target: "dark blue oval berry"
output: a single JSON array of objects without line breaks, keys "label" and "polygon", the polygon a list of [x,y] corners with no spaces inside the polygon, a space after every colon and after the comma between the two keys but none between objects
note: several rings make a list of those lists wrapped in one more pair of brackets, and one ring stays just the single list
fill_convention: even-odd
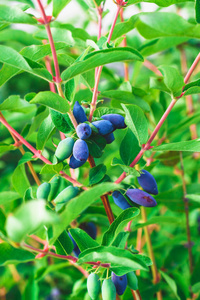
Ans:
[{"label": "dark blue oval berry", "polygon": [[78,256],[80,253],[80,248],[79,250],[78,246],[73,238],[69,232],[68,233],[68,234],[74,246],[74,247],[73,251],[76,257],[78,257]]},{"label": "dark blue oval berry", "polygon": [[115,139],[114,135],[112,132],[108,134],[103,136],[106,140],[107,145],[108,144],[111,144]]},{"label": "dark blue oval berry", "polygon": [[84,140],[78,139],[75,143],[73,149],[73,155],[75,159],[80,161],[82,162],[86,162],[88,158],[89,154],[89,150],[87,144]]},{"label": "dark blue oval berry", "polygon": [[151,194],[156,195],[158,194],[157,184],[155,179],[148,171],[144,170],[142,170],[142,172],[140,176],[140,177],[137,178],[138,182],[143,189],[147,192]]},{"label": "dark blue oval berry", "polygon": [[114,132],[114,127],[111,122],[110,122],[106,120],[99,120],[101,121],[96,121],[91,123],[97,128],[100,135],[106,135],[112,132],[113,130]]},{"label": "dark blue oval berry", "polygon": [[127,201],[125,197],[118,191],[114,191],[112,195],[114,201],[117,206],[124,210],[131,207],[131,206]]},{"label": "dark blue oval berry", "polygon": [[146,207],[153,207],[157,205],[157,203],[155,199],[149,194],[139,189],[128,189],[126,194],[131,201],[139,205]]},{"label": "dark blue oval berry", "polygon": [[122,129],[127,127],[124,121],[124,117],[118,114],[107,114],[100,117],[102,118],[102,119],[110,121],[113,125],[115,129]]},{"label": "dark blue oval berry", "polygon": [[76,129],[77,134],[79,138],[83,140],[87,139],[91,136],[92,132],[92,130],[90,126],[86,123],[82,123],[78,125]]},{"label": "dark blue oval berry", "polygon": [[112,272],[112,281],[114,284],[116,288],[116,291],[118,295],[123,295],[124,291],[125,292],[127,285],[127,276],[125,275],[121,276],[117,276],[116,274]]},{"label": "dark blue oval berry", "polygon": [[90,222],[86,224],[84,229],[88,234],[91,238],[96,239],[97,233],[97,229],[94,223],[92,222]]},{"label": "dark blue oval berry", "polygon": [[80,102],[76,101],[73,108],[73,114],[78,124],[87,121],[87,118],[83,108],[82,107],[79,103]]},{"label": "dark blue oval berry", "polygon": [[75,169],[80,167],[86,162],[84,161],[82,162],[75,159],[73,155],[70,157],[69,166],[70,168]]}]

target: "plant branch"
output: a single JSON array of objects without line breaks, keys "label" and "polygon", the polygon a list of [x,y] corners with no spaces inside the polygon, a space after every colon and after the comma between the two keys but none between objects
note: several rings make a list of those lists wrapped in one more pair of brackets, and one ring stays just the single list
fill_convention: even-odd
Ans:
[{"label": "plant branch", "polygon": [[186,224],[187,238],[187,244],[189,259],[189,264],[190,274],[192,274],[193,268],[193,264],[192,249],[192,245],[190,229],[189,222],[189,201],[187,197],[186,199],[187,192],[185,179],[184,172],[184,168],[182,152],[180,152],[180,156],[181,172],[182,170],[181,175],[183,186],[183,197],[186,220]]},{"label": "plant branch", "polygon": [[[125,81],[129,81],[129,71],[128,64],[126,61],[124,64],[124,75]],[[127,47],[127,42],[126,35],[123,35],[124,39],[123,38],[122,45],[123,47]],[[120,13],[120,20],[123,24],[124,20],[123,13],[123,8],[121,8]]]},{"label": "plant branch", "polygon": [[[92,100],[91,104],[91,108],[89,118],[90,123],[92,120],[93,114],[96,108],[96,105],[98,93],[98,88],[101,74],[103,66],[100,66],[96,75],[95,85],[94,88]],[[117,11],[112,25],[107,39],[107,43],[110,43],[114,28],[121,8],[118,4],[117,9]]]},{"label": "plant branch", "polygon": [[[22,137],[16,130],[9,125],[5,119],[0,116],[0,122],[11,132],[18,138],[20,142],[24,144],[34,155],[34,157],[36,157],[43,161],[44,163],[49,164],[51,165],[52,163],[41,154],[40,151],[37,150]],[[72,178],[68,175],[62,171],[60,171],[60,174],[66,179],[73,184],[73,185],[78,186],[85,190],[89,189],[88,188],[83,186],[81,183]]]},{"label": "plant branch", "polygon": [[155,65],[148,60],[146,59],[143,64],[144,66],[156,74],[156,75],[161,76],[162,76],[162,74]]}]

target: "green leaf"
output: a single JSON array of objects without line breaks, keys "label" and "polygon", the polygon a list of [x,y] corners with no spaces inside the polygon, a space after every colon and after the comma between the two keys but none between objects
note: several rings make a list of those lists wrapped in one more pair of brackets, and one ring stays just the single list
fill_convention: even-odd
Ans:
[{"label": "green leaf", "polygon": [[138,140],[140,145],[145,144],[148,138],[148,125],[147,120],[143,112],[140,108],[135,105],[126,105],[122,104],[122,106],[126,114],[125,121],[126,125],[130,128],[133,133],[134,133]]},{"label": "green leaf", "polygon": [[199,23],[200,23],[200,1],[198,0],[195,1],[195,6],[196,18],[196,22]]},{"label": "green leaf", "polygon": [[40,174],[59,174],[60,172],[63,168],[63,163],[61,162],[62,163],[47,165],[47,164],[41,169]]},{"label": "green leaf", "polygon": [[134,4],[142,2],[154,3],[158,5],[159,6],[163,7],[167,7],[174,4],[177,4],[185,2],[192,2],[195,0],[129,0],[128,3],[128,5]]},{"label": "green leaf", "polygon": [[189,194],[185,196],[187,197],[185,198],[187,198],[192,201],[199,203],[200,203],[200,195],[193,194]]},{"label": "green leaf", "polygon": [[155,146],[153,149],[153,151],[183,151],[196,152],[200,152],[200,139],[195,139],[195,140],[179,142],[174,143],[164,144],[159,146]]},{"label": "green leaf", "polygon": [[62,255],[66,255],[70,254],[73,250],[74,246],[71,240],[66,231],[65,229],[55,242],[54,244],[56,248],[56,253]]},{"label": "green leaf", "polygon": [[31,253],[31,252],[16,248],[13,247],[7,243],[1,243],[0,246],[0,265],[5,265],[17,263],[26,262],[33,260],[34,260],[35,256],[35,255]]},{"label": "green leaf", "polygon": [[0,192],[0,205],[3,205],[9,203],[7,202],[11,202],[20,198],[19,194],[15,192],[9,191],[3,191],[5,192]]},{"label": "green leaf", "polygon": [[39,287],[37,282],[32,278],[30,278],[27,283],[25,287],[25,290],[23,292],[22,300],[27,300],[25,299],[34,300],[38,300],[39,292]]},{"label": "green leaf", "polygon": [[17,148],[13,145],[8,145],[0,144],[0,154],[13,150],[14,150]]},{"label": "green leaf", "polygon": [[164,77],[164,82],[166,86],[171,92],[174,97],[180,96],[181,93],[184,85],[184,80],[176,68],[168,65],[164,65],[160,67],[159,68],[159,69],[162,73]]},{"label": "green leaf", "polygon": [[62,10],[71,0],[53,0],[53,16],[55,17],[59,16],[58,15]]},{"label": "green leaf", "polygon": [[24,165],[19,165],[15,170],[12,175],[12,183],[15,190],[23,197],[26,190],[29,188],[30,184],[26,175],[25,169]]},{"label": "green leaf", "polygon": [[31,24],[35,24],[37,23],[36,19],[35,19],[28,14],[24,12],[19,7],[11,5],[8,6],[4,5],[0,5],[0,18],[5,21],[12,23],[20,23]]},{"label": "green leaf", "polygon": [[42,123],[39,128],[37,135],[37,139],[36,146],[37,144],[37,149],[42,150],[43,150],[44,147],[46,143],[53,133],[55,128],[54,122],[53,124],[50,114]]},{"label": "green leaf", "polygon": [[72,79],[67,82],[66,81],[65,88],[65,95],[66,99],[67,99],[71,102],[73,102],[76,92],[76,86],[74,78],[72,78]]},{"label": "green leaf", "polygon": [[[72,34],[70,30],[59,28],[51,28],[51,32],[53,37],[53,40],[56,42],[63,42],[67,45],[69,46],[73,46],[74,44],[74,39],[72,38]],[[48,41],[48,35],[45,29],[39,30],[41,31],[36,32],[34,36],[39,39],[47,39]]]},{"label": "green leaf", "polygon": [[140,147],[137,139],[134,133],[128,128],[125,136],[121,143],[120,148],[120,156],[125,165],[130,165],[134,159],[140,151],[141,148]]},{"label": "green leaf", "polygon": [[98,247],[99,245],[96,241],[91,238],[85,231],[79,228],[74,228],[76,229],[70,229],[70,232],[72,236],[77,244],[81,252],[89,248],[91,248]]},{"label": "green leaf", "polygon": [[[116,24],[113,32],[112,37],[111,39],[114,40],[123,35],[127,33],[136,27],[137,22],[138,18],[138,14],[131,16],[128,21],[126,21],[119,23]],[[132,0],[128,0],[130,1]]]},{"label": "green leaf", "polygon": [[0,109],[1,111],[6,110],[13,112],[16,112],[29,113],[35,109],[35,106],[30,104],[25,101],[20,99],[20,96],[15,95],[11,95],[10,97],[5,100],[4,100],[2,104],[0,104]]},{"label": "green leaf", "polygon": [[134,177],[139,177],[140,175],[140,173],[134,168],[124,165],[119,159],[114,157],[111,164],[113,166],[120,166],[124,172],[125,172],[129,175],[136,176]]},{"label": "green leaf", "polygon": [[100,246],[98,247],[89,249],[82,252],[79,255],[78,263],[83,263],[89,261],[101,261],[101,263],[110,263],[112,267],[113,266],[122,266],[131,268],[133,271],[139,269],[144,270],[148,270],[145,263],[144,263],[142,259],[140,259],[140,255],[133,254],[127,250],[118,248],[112,246],[108,247]]},{"label": "green leaf", "polygon": [[70,107],[66,99],[63,98],[57,94],[54,93],[50,91],[46,91],[44,92],[40,92],[29,102],[31,103],[44,105],[49,107],[57,111],[62,113],[66,113],[69,111]]},{"label": "green leaf", "polygon": [[8,235],[10,239],[16,242],[20,242],[25,238],[26,234],[28,234],[32,233],[38,229],[43,225],[52,224],[58,221],[58,218],[56,214],[51,211],[46,209],[46,205],[45,201],[41,200],[32,200],[23,204],[19,207],[17,209],[12,215],[8,216],[6,223],[6,230]]},{"label": "green leaf", "polygon": [[104,233],[102,243],[103,246],[107,246],[111,245],[114,240],[118,234],[119,233],[123,230],[126,224],[134,218],[139,215],[140,211],[138,208],[132,207],[134,208],[129,208],[123,211],[114,221],[110,226],[108,230]]},{"label": "green leaf", "polygon": [[112,246],[113,246],[124,249],[126,245],[127,240],[129,236],[130,232],[119,232],[116,236],[114,240],[111,245]]},{"label": "green leaf", "polygon": [[76,62],[73,64],[62,73],[61,76],[64,81],[68,80],[79,74],[80,74],[95,68],[99,66],[114,62],[121,61],[129,61],[136,60],[143,61],[143,58],[139,52],[131,48],[125,47],[127,48],[122,48],[118,47],[120,48],[113,48],[96,51],[89,54],[85,56],[83,61]]},{"label": "green leaf", "polygon": [[18,166],[22,164],[24,164],[29,161],[33,160],[33,153],[29,152],[26,152],[20,160],[19,159]]},{"label": "green leaf", "polygon": [[91,169],[90,168],[89,175],[89,184],[92,185],[93,185],[101,181],[106,173],[106,166],[102,164],[101,164],[97,166]]},{"label": "green leaf", "polygon": [[22,70],[30,72],[31,70],[30,66],[29,65],[25,59],[24,59],[22,55],[21,55],[15,50],[11,48],[6,46],[0,45],[0,62],[5,63],[12,66]]},{"label": "green leaf", "polygon": [[179,296],[178,297],[176,282],[165,273],[162,271],[158,271],[160,272],[162,276],[165,280],[173,292],[176,298],[176,299],[181,300]]},{"label": "green leaf", "polygon": [[4,64],[0,71],[0,87],[10,79],[14,76],[20,72],[21,71],[17,68],[10,65]]},{"label": "green leaf", "polygon": [[144,223],[140,223],[136,224],[133,226],[132,227],[132,231],[135,230],[139,229],[152,224],[170,224],[170,226],[174,225],[176,226],[182,221],[176,217],[170,216],[154,216],[156,217],[151,217],[148,221]]},{"label": "green leaf", "polygon": [[76,219],[79,214],[100,198],[100,196],[112,190],[115,190],[120,188],[122,186],[111,183],[102,183],[90,189],[81,193],[80,195],[74,198],[68,202],[64,210],[60,215],[60,220],[61,220],[59,224],[55,224],[54,228],[54,236],[51,242],[54,242],[57,238],[70,223],[75,219]]},{"label": "green leaf", "polygon": [[[102,156],[103,152],[101,148],[97,143],[97,142],[93,140],[93,136],[92,138],[87,139],[87,143],[89,150],[90,155],[94,157],[95,158],[100,158]],[[102,138],[105,140],[103,137]],[[105,142],[106,144],[106,141]]]}]

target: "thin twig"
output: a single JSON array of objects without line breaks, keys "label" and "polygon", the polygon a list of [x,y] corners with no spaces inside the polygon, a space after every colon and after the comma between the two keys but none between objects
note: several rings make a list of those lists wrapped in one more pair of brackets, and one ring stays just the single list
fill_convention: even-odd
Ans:
[{"label": "thin twig", "polygon": [[[124,77],[125,81],[129,81],[129,71],[128,64],[126,61],[124,64]],[[122,45],[123,47],[127,47],[127,42],[126,35],[123,35],[124,39],[123,38]],[[123,13],[123,8],[121,8],[120,13],[120,20],[123,24],[124,20]]]}]

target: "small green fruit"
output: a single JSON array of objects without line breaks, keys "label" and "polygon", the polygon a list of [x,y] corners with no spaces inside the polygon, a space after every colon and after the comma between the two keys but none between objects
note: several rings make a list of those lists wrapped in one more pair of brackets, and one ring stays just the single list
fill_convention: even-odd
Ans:
[{"label": "small green fruit", "polygon": [[137,290],[138,288],[138,281],[137,277],[134,272],[130,272],[125,275],[127,275],[127,279],[128,285],[132,290]]},{"label": "small green fruit", "polygon": [[60,178],[61,177],[57,176],[53,178],[50,183],[51,187],[51,189],[48,197],[48,201],[51,201],[56,197],[58,189],[59,189],[60,183]]},{"label": "small green fruit", "polygon": [[98,297],[100,290],[100,286],[101,288],[100,283],[99,276],[97,274],[93,273],[89,275],[87,281],[87,288],[89,296],[94,300]]},{"label": "small green fruit", "polygon": [[36,195],[37,195],[37,199],[43,199],[47,200],[48,197],[50,192],[51,187],[50,183],[45,182],[43,183],[38,187]]},{"label": "small green fruit", "polygon": [[66,203],[67,202],[73,198],[76,197],[79,191],[79,189],[77,187],[69,186],[68,187],[63,190],[63,191],[58,194],[58,195],[54,200],[55,203],[58,204]]},{"label": "small green fruit", "polygon": [[59,143],[55,153],[56,159],[57,157],[58,161],[62,161],[70,157],[71,156],[74,144],[74,142],[73,138],[69,137],[63,140]]},{"label": "small green fruit", "polygon": [[105,300],[116,300],[116,289],[114,284],[111,279],[107,279],[103,281],[102,288],[102,299]]}]

